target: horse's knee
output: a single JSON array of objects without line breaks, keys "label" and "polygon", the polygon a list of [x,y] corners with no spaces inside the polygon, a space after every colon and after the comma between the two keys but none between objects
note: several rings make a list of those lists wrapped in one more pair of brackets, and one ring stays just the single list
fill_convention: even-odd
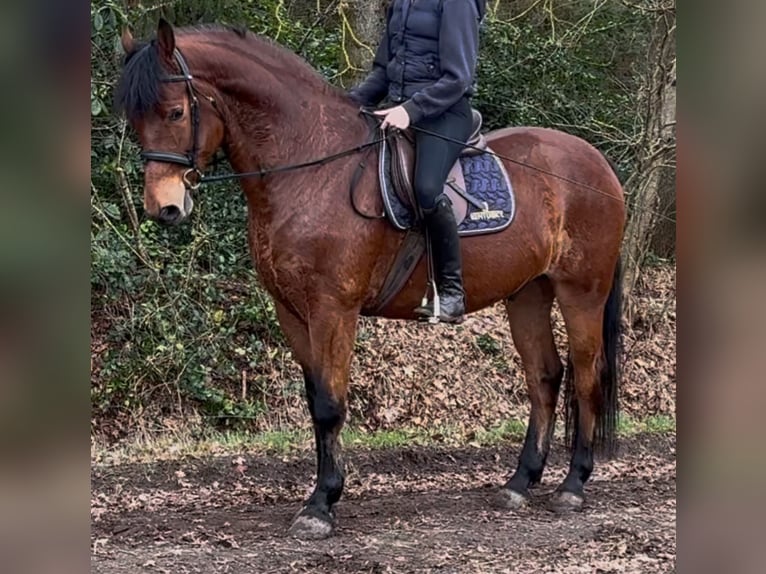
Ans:
[{"label": "horse's knee", "polygon": [[528,387],[530,397],[532,401],[537,403],[547,413],[551,413],[555,409],[564,375],[564,368],[560,361],[557,360],[557,364],[553,364],[543,367],[537,373],[527,375]]},{"label": "horse's knee", "polygon": [[319,393],[314,402],[314,406],[312,414],[313,420],[317,427],[322,431],[328,432],[336,430],[345,420],[346,411],[345,407],[323,393]]},{"label": "horse's knee", "polygon": [[330,391],[329,385],[319,377],[306,373],[305,379],[307,398],[310,412],[314,423],[319,430],[326,432],[333,431],[344,422],[346,414],[346,407],[345,402],[334,397]]}]

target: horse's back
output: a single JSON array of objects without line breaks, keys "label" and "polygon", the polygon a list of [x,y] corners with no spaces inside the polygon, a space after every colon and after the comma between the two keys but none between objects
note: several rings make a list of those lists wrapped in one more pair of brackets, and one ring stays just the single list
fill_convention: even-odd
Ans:
[{"label": "horse's back", "polygon": [[624,194],[619,178],[605,155],[584,139],[568,133],[548,128],[532,127],[508,127],[489,132],[486,136],[488,144],[502,159],[514,185],[515,191],[521,203],[525,203],[524,195],[531,206],[539,202],[541,195],[545,195],[547,205],[555,204],[563,216],[564,226],[581,225],[588,221],[597,226],[605,217],[620,227],[624,224],[625,216]]},{"label": "horse's back", "polygon": [[[586,273],[582,261],[590,261],[605,269],[586,271],[595,275],[612,274],[619,249],[624,218],[624,209],[621,186],[605,157],[595,148],[580,138],[556,130],[532,127],[509,127],[485,133],[490,149],[502,159],[514,190],[516,212],[512,225],[497,233],[470,236],[463,239],[463,273],[469,312],[486,307],[508,297],[538,276],[573,276],[572,271]],[[426,265],[421,261],[403,290],[380,315],[393,318],[408,318],[422,296],[426,280]]]},{"label": "horse's back", "polygon": [[485,134],[488,143],[493,150],[505,159],[512,172],[524,170],[559,179],[561,183],[580,183],[579,191],[588,190],[593,193],[610,195],[622,200],[623,192],[620,182],[612,166],[604,154],[587,141],[578,136],[550,128],[519,126],[496,129]]}]

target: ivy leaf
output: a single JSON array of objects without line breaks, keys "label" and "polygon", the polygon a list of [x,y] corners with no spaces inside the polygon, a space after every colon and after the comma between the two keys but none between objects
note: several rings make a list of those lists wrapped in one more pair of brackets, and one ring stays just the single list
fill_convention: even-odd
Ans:
[{"label": "ivy leaf", "polygon": [[103,205],[103,210],[107,215],[113,219],[120,219],[120,211],[117,205],[111,203],[107,203]]},{"label": "ivy leaf", "polygon": [[96,31],[101,31],[102,27],[103,29],[104,22],[100,12],[97,12],[94,17],[93,22],[94,27]]},{"label": "ivy leaf", "polygon": [[96,116],[100,114],[103,108],[103,106],[99,98],[93,98],[91,101],[91,114],[92,116]]}]

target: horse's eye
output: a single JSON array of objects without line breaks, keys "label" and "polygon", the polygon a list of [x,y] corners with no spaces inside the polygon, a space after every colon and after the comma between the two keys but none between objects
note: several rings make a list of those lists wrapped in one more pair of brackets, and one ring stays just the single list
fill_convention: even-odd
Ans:
[{"label": "horse's eye", "polygon": [[179,107],[175,108],[173,108],[169,113],[167,118],[171,121],[177,121],[183,118],[184,112],[183,108]]}]

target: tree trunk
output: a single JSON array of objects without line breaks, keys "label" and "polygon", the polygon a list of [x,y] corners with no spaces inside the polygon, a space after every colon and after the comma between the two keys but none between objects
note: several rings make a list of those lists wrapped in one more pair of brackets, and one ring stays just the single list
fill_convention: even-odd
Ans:
[{"label": "tree trunk", "polygon": [[626,232],[624,251],[626,259],[625,288],[626,300],[630,306],[630,295],[637,283],[641,267],[645,263],[653,245],[661,245],[663,254],[672,253],[675,247],[675,233],[674,208],[675,204],[676,98],[676,56],[675,37],[676,25],[675,2],[666,0],[653,6],[654,21],[652,37],[649,47],[649,67],[644,85],[642,99],[644,103],[642,140],[637,146],[641,150],[636,170],[625,186],[630,202],[630,215]]},{"label": "tree trunk", "polygon": [[663,124],[666,130],[663,134],[663,139],[673,144],[673,150],[671,164],[662,168],[658,187],[657,210],[659,217],[652,229],[650,248],[650,252],[661,258],[672,258],[675,254],[676,222],[675,142],[676,102],[676,83],[675,56],[672,71],[672,76],[669,81],[670,85],[666,86],[663,104]]},{"label": "tree trunk", "polygon": [[388,0],[342,0],[340,5],[341,17],[341,26],[343,26],[343,44],[341,68],[343,72],[340,80],[342,86],[348,88],[362,81],[370,71],[375,52],[383,34],[385,23],[385,16]]}]

